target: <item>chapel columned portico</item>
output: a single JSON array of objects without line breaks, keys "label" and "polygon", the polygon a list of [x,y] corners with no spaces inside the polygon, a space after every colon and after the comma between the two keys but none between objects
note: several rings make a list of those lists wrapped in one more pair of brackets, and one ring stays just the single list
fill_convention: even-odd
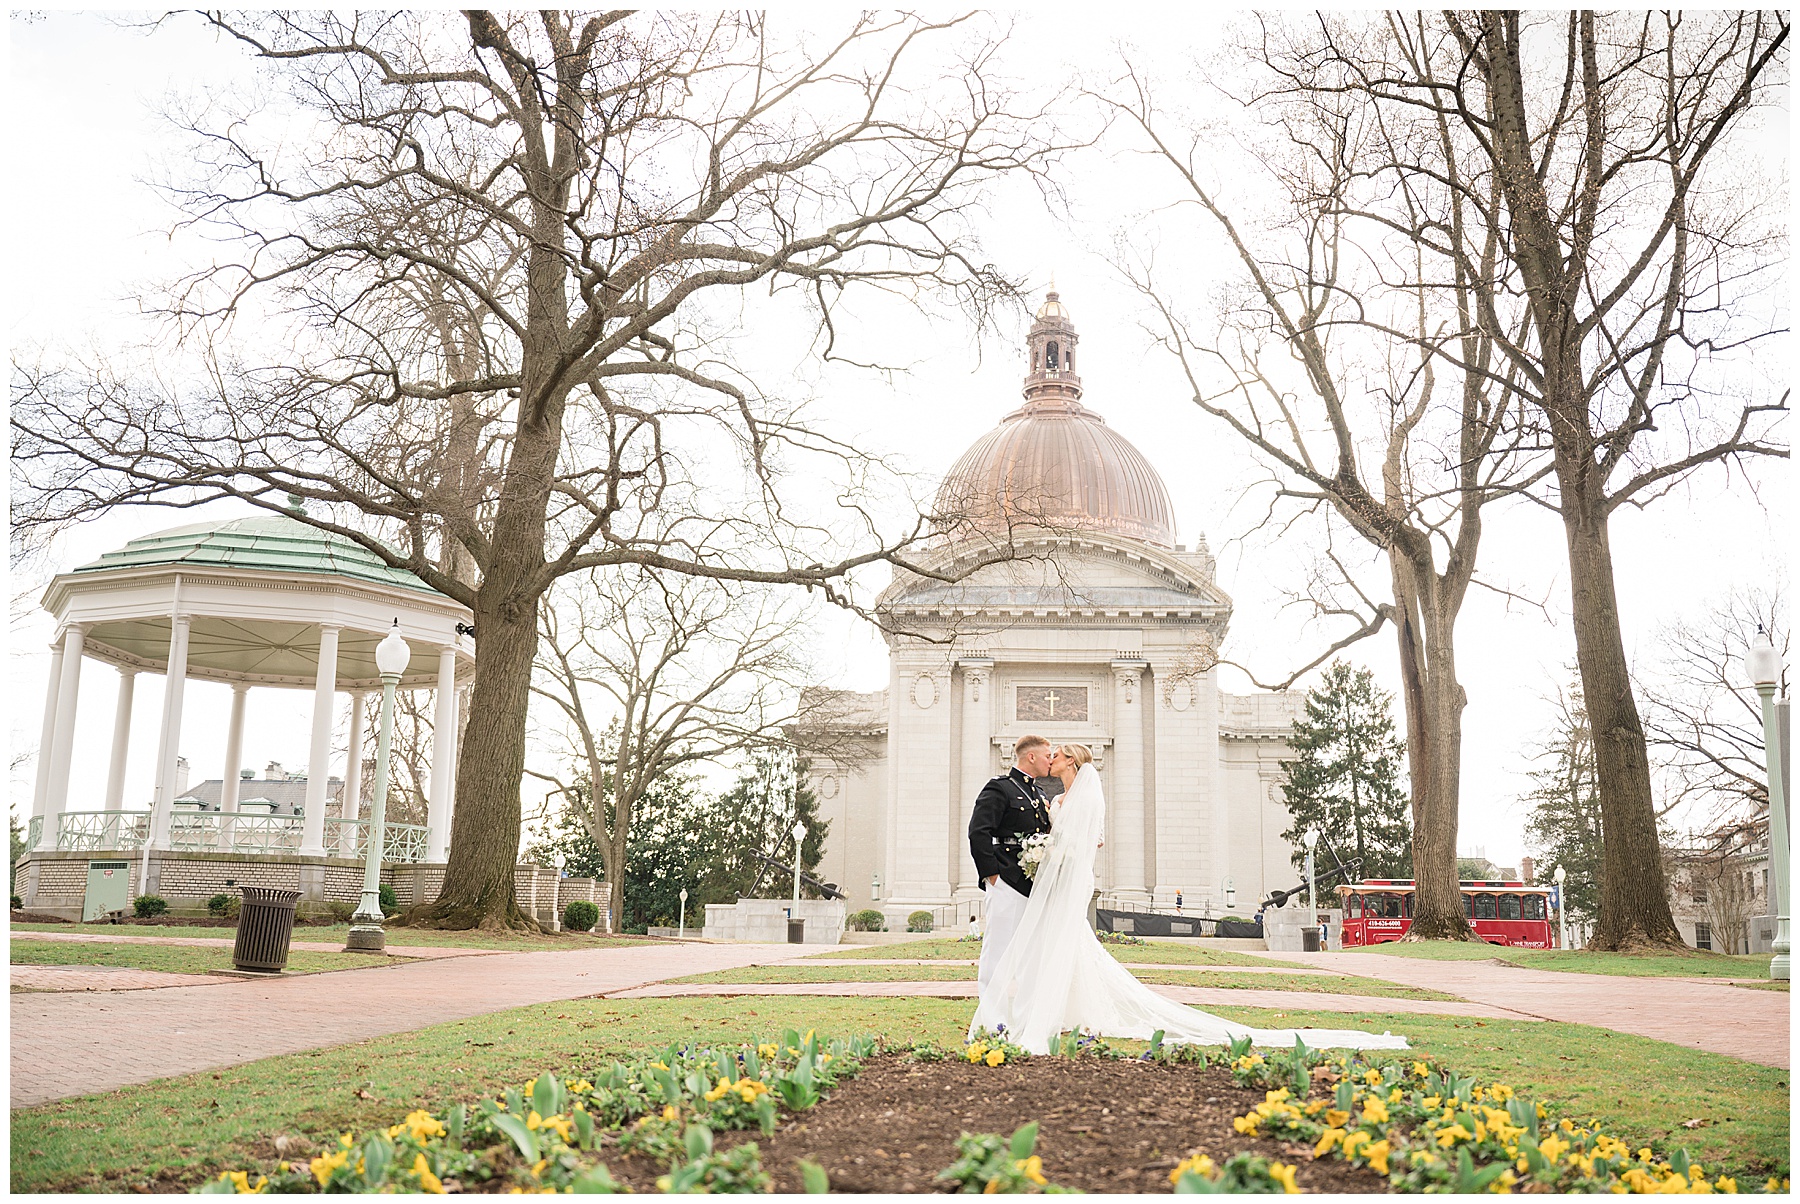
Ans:
[{"label": "chapel columned portico", "polygon": [[[137,893],[154,893],[159,869],[181,863],[163,894],[193,894],[213,883],[294,884],[315,901],[355,896],[360,873],[336,873],[364,856],[368,825],[361,815],[362,701],[380,686],[374,647],[395,624],[413,651],[399,688],[437,692],[426,825],[388,824],[383,858],[390,863],[420,865],[445,861],[454,796],[458,687],[473,673],[473,642],[456,630],[471,618],[467,609],[353,542],[282,514],[176,528],[148,536],[55,578],[42,599],[57,623],[26,857],[20,892],[29,907],[66,908],[83,894],[75,879],[94,855],[109,854],[128,862]],[[245,726],[253,706],[253,689],[307,690],[312,697],[304,802],[280,815],[269,801],[239,799]],[[182,795],[178,778],[188,684],[197,681],[229,684],[233,690],[217,805]],[[111,665],[120,677],[104,794],[99,800],[70,798],[83,665],[90,661]],[[141,674],[163,676],[152,795],[148,810],[125,807],[124,770],[133,740],[132,705]],[[334,728],[344,694],[349,704],[349,745],[340,810],[328,815]],[[242,870],[229,879],[229,858],[273,858],[287,869]]]}]

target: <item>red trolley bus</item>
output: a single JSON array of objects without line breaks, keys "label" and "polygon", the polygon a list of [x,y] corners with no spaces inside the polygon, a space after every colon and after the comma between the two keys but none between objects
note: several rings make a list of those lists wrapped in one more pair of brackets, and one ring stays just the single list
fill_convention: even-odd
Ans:
[{"label": "red trolley bus", "polygon": [[[1476,934],[1491,944],[1529,948],[1555,948],[1555,929],[1549,905],[1549,889],[1514,881],[1465,881],[1460,884],[1467,918]],[[1367,880],[1336,887],[1344,915],[1341,946],[1348,948],[1397,941],[1411,927],[1415,886],[1414,880]]]}]

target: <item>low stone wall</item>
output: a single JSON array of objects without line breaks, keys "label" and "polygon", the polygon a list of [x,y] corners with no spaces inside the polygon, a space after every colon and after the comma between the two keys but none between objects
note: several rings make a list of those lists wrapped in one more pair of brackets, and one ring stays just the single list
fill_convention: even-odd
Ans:
[{"label": "low stone wall", "polygon": [[837,945],[843,934],[847,910],[844,900],[800,900],[797,912],[791,900],[741,900],[734,904],[707,904],[704,928],[707,937],[714,940],[783,943],[787,942],[787,924],[790,912],[805,922],[805,944]]},{"label": "low stone wall", "polygon": [[[1303,952],[1304,937],[1301,930],[1308,920],[1308,914],[1302,905],[1267,909],[1262,913],[1264,936],[1267,950],[1274,952]],[[1319,909],[1317,913],[1320,920],[1328,924],[1326,949],[1342,949],[1342,909]]]},{"label": "low stone wall", "polygon": [[[142,852],[36,851],[25,853],[17,867],[16,889],[26,908],[79,921],[84,908],[89,861],[128,861],[133,896],[146,893],[163,896],[174,912],[204,912],[207,900],[219,893],[233,894],[244,886],[301,891],[298,911],[309,915],[324,912],[331,903],[357,904],[361,897],[366,864],[359,860],[291,854],[230,854],[163,851],[150,854],[147,891],[139,888]],[[520,908],[550,930],[559,930],[562,911],[575,898],[597,903],[603,893],[594,879],[559,879],[555,869],[528,864],[515,867],[515,887]],[[444,864],[393,863],[382,866],[381,881],[392,887],[399,907],[435,898],[443,886]],[[598,931],[609,927],[605,905]]]}]

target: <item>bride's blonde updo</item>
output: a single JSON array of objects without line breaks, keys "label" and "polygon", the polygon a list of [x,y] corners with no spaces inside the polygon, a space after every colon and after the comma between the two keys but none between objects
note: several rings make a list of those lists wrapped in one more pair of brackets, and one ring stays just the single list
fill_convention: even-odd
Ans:
[{"label": "bride's blonde updo", "polygon": [[1064,756],[1070,759],[1078,768],[1093,763],[1093,756],[1089,748],[1085,745],[1072,743],[1059,746],[1058,751]]}]

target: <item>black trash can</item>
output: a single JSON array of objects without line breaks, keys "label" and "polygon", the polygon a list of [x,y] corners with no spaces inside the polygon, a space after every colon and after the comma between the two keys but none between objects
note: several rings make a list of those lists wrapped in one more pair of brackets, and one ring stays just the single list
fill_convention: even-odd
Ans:
[{"label": "black trash can", "polygon": [[1321,930],[1319,926],[1302,926],[1303,952],[1316,952],[1321,951]]},{"label": "black trash can", "polygon": [[789,918],[787,922],[787,939],[788,943],[804,944],[804,919]]},{"label": "black trash can", "polygon": [[237,969],[258,972],[279,973],[287,963],[296,907],[301,892],[251,887],[243,887],[233,961]]}]

